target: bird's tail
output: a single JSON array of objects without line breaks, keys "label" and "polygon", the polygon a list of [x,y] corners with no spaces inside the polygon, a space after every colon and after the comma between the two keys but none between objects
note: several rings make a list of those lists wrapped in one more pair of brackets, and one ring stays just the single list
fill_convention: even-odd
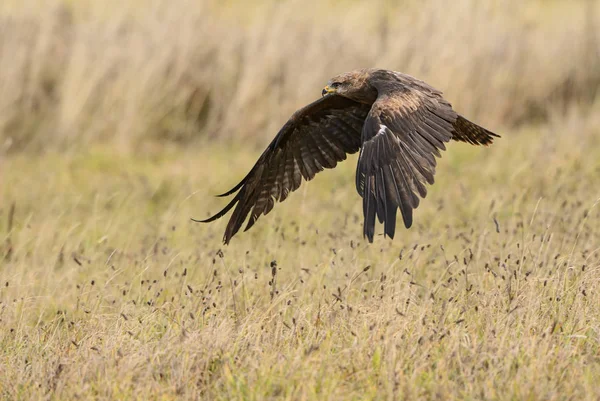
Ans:
[{"label": "bird's tail", "polygon": [[459,115],[453,125],[454,130],[452,139],[458,141],[466,142],[475,145],[488,145],[492,144],[495,137],[500,137],[500,136],[479,126],[476,124]]}]

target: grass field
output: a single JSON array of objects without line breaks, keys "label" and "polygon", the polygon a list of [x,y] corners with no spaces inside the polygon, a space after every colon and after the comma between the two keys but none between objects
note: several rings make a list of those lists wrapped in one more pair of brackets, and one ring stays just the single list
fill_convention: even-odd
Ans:
[{"label": "grass field", "polygon": [[[302,1],[262,2],[254,8],[243,8],[239,2],[177,1],[178,9],[161,0],[144,9],[135,1],[101,7],[99,2],[8,0],[0,4],[0,240],[0,400],[141,399],[272,400],[600,400],[600,67],[596,1],[479,2],[462,0],[446,11],[437,1],[380,2],[380,9],[355,1],[312,3],[314,14]],[[393,241],[377,234],[373,245],[362,239],[362,205],[354,185],[356,155],[304,185],[247,232],[236,235],[228,247],[221,244],[225,221],[204,225],[189,220],[210,216],[226,203],[212,196],[236,185],[292,111],[318,96],[329,75],[368,64],[408,71],[442,88],[457,109],[503,137],[487,149],[452,142],[439,161],[435,183],[416,212],[412,229],[399,228]]]},{"label": "grass field", "polygon": [[[393,242],[379,236],[371,246],[361,238],[361,204],[353,186],[354,159],[320,175],[225,249],[220,244],[224,224],[200,225],[190,222],[189,217],[203,217],[224,203],[208,195],[225,189],[247,170],[255,154],[211,144],[189,151],[168,151],[152,157],[120,156],[101,148],[80,154],[17,155],[5,160],[0,229],[3,236],[0,300],[1,398],[208,399],[499,399],[596,400],[600,395],[597,383],[600,373],[600,214],[597,178],[600,169],[598,124],[571,133],[537,130],[506,134],[492,148],[480,149],[454,143],[441,159],[436,184],[417,212],[414,228],[400,231]],[[215,173],[225,163],[232,168]]]}]

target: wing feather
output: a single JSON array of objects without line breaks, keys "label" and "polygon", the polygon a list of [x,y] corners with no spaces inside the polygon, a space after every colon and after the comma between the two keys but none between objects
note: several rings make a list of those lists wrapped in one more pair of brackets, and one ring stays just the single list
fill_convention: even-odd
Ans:
[{"label": "wing feather", "polygon": [[426,184],[433,184],[437,158],[441,156],[441,151],[445,150],[445,143],[452,139],[454,124],[457,118],[449,103],[441,98],[441,93],[414,78],[402,75],[388,75],[372,77],[371,84],[377,88],[378,96],[367,117],[362,132],[362,147],[357,168],[357,190],[362,197],[365,211],[364,235],[372,242],[374,234],[375,216],[384,224],[384,233],[392,238],[395,232],[395,211],[400,208],[404,224],[408,229],[413,223],[413,210],[419,206],[420,197],[424,198],[427,193]]},{"label": "wing feather", "polygon": [[276,202],[286,200],[290,192],[299,188],[303,178],[308,181],[325,168],[334,168],[337,163],[346,159],[348,154],[357,152],[361,143],[362,125],[371,107],[337,95],[328,95],[297,111],[282,128],[244,179],[233,188],[221,196],[236,194],[223,210],[203,222],[210,222],[222,217],[233,208],[233,212],[225,230],[223,241],[227,244],[240,229],[244,222],[248,219],[245,230],[251,229],[261,215],[266,215],[272,210]]}]

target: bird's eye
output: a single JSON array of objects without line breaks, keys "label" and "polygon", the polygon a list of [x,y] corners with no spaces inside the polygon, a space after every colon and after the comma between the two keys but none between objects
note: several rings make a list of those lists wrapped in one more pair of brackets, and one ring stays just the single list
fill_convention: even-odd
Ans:
[{"label": "bird's eye", "polygon": [[330,86],[330,87],[334,88],[338,88],[342,85],[341,84],[340,82],[333,82]]}]

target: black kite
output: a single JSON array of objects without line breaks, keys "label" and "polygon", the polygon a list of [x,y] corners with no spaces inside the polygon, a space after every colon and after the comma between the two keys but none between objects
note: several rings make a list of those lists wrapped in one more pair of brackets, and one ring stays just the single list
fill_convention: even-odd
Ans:
[{"label": "black kite", "polygon": [[412,225],[412,212],[419,204],[419,196],[424,198],[427,192],[425,184],[433,184],[437,157],[451,139],[477,145],[489,145],[497,135],[469,121],[456,113],[438,90],[411,76],[397,72],[379,69],[363,69],[342,74],[331,79],[322,92],[322,98],[295,112],[263,153],[245,178],[233,188],[220,196],[235,195],[231,202],[217,214],[200,222],[211,222],[223,216],[235,206],[233,213],[227,225],[223,239],[226,245],[237,232],[250,214],[245,230],[251,228],[259,217],[270,213],[276,201],[284,201],[290,193],[299,187],[303,179],[308,181],[325,168],[333,168],[350,154],[360,151],[356,174],[356,188],[363,200],[364,234],[371,243],[374,237],[375,217],[384,225],[384,235],[394,238],[397,212],[399,207],[406,229]]}]

